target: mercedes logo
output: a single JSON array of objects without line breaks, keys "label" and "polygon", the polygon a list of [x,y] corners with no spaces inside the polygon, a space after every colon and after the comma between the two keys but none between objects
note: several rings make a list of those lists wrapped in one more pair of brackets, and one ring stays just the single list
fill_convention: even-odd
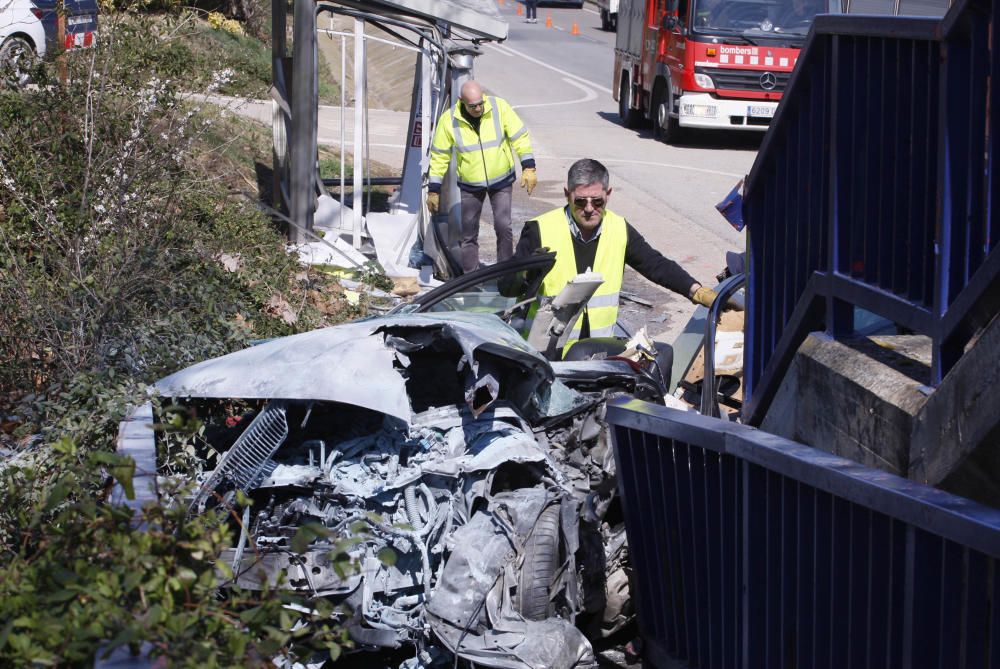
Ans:
[{"label": "mercedes logo", "polygon": [[775,75],[771,72],[766,72],[761,75],[759,81],[761,88],[766,90],[770,90],[774,89],[777,83],[777,79]]}]

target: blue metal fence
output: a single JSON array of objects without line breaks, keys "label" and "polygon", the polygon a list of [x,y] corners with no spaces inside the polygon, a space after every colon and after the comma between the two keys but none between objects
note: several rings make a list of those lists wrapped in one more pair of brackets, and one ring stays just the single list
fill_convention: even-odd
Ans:
[{"label": "blue metal fence", "polygon": [[1000,511],[741,425],[635,401],[620,400],[608,407],[634,577],[633,590],[646,660],[656,667],[670,667],[671,657],[704,668],[937,668],[1000,667],[1000,573]]},{"label": "blue metal fence", "polygon": [[1000,66],[1000,45],[992,49],[989,36],[1000,20],[991,0],[962,0],[942,19],[819,16],[746,184],[743,215],[748,227],[749,255],[745,422],[758,423],[805,333],[824,328],[834,336],[851,331],[856,306],[875,313],[933,340],[932,382],[937,384],[957,360],[974,332],[1000,308],[998,213],[992,205],[1000,177],[993,176],[994,134],[1000,116],[1000,90],[988,83]]}]

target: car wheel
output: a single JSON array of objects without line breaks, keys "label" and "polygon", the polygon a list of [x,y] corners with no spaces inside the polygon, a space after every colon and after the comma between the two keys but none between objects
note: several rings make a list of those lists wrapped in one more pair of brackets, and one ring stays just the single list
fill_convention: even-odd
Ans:
[{"label": "car wheel", "polygon": [[639,113],[635,110],[630,108],[629,83],[629,79],[627,75],[623,75],[621,81],[619,93],[619,115],[623,125],[627,128],[634,128],[638,126],[639,120]]},{"label": "car wheel", "polygon": [[526,620],[543,620],[554,615],[555,609],[551,594],[553,582],[562,562],[560,551],[561,544],[560,531],[560,504],[552,504],[543,510],[524,546],[524,558],[519,578],[517,601],[517,609]]},{"label": "car wheel", "polygon": [[30,43],[22,37],[12,36],[3,42],[0,46],[0,80],[6,87],[19,88],[25,86],[30,80],[30,72],[35,59],[35,53]]}]

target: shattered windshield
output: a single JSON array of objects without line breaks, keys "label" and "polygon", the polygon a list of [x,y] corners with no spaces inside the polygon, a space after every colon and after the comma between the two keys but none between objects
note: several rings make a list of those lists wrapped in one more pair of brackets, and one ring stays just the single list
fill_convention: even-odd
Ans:
[{"label": "shattered windshield", "polygon": [[753,37],[767,37],[774,34],[792,34],[805,36],[815,16],[828,11],[823,0],[695,0],[694,23],[695,30],[703,32],[723,32],[741,35],[751,41]]}]

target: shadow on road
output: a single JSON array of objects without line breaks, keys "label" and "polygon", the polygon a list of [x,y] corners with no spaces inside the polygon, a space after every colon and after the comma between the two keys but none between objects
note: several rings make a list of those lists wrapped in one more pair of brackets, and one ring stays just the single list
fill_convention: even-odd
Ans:
[{"label": "shadow on road", "polygon": [[[751,131],[697,130],[685,129],[683,139],[671,144],[678,147],[704,149],[726,149],[733,150],[758,151],[765,133],[761,132]],[[641,128],[625,130],[639,136],[655,141],[651,126],[647,120]],[[598,116],[604,120],[621,127],[621,120],[616,112],[598,112]]]}]

